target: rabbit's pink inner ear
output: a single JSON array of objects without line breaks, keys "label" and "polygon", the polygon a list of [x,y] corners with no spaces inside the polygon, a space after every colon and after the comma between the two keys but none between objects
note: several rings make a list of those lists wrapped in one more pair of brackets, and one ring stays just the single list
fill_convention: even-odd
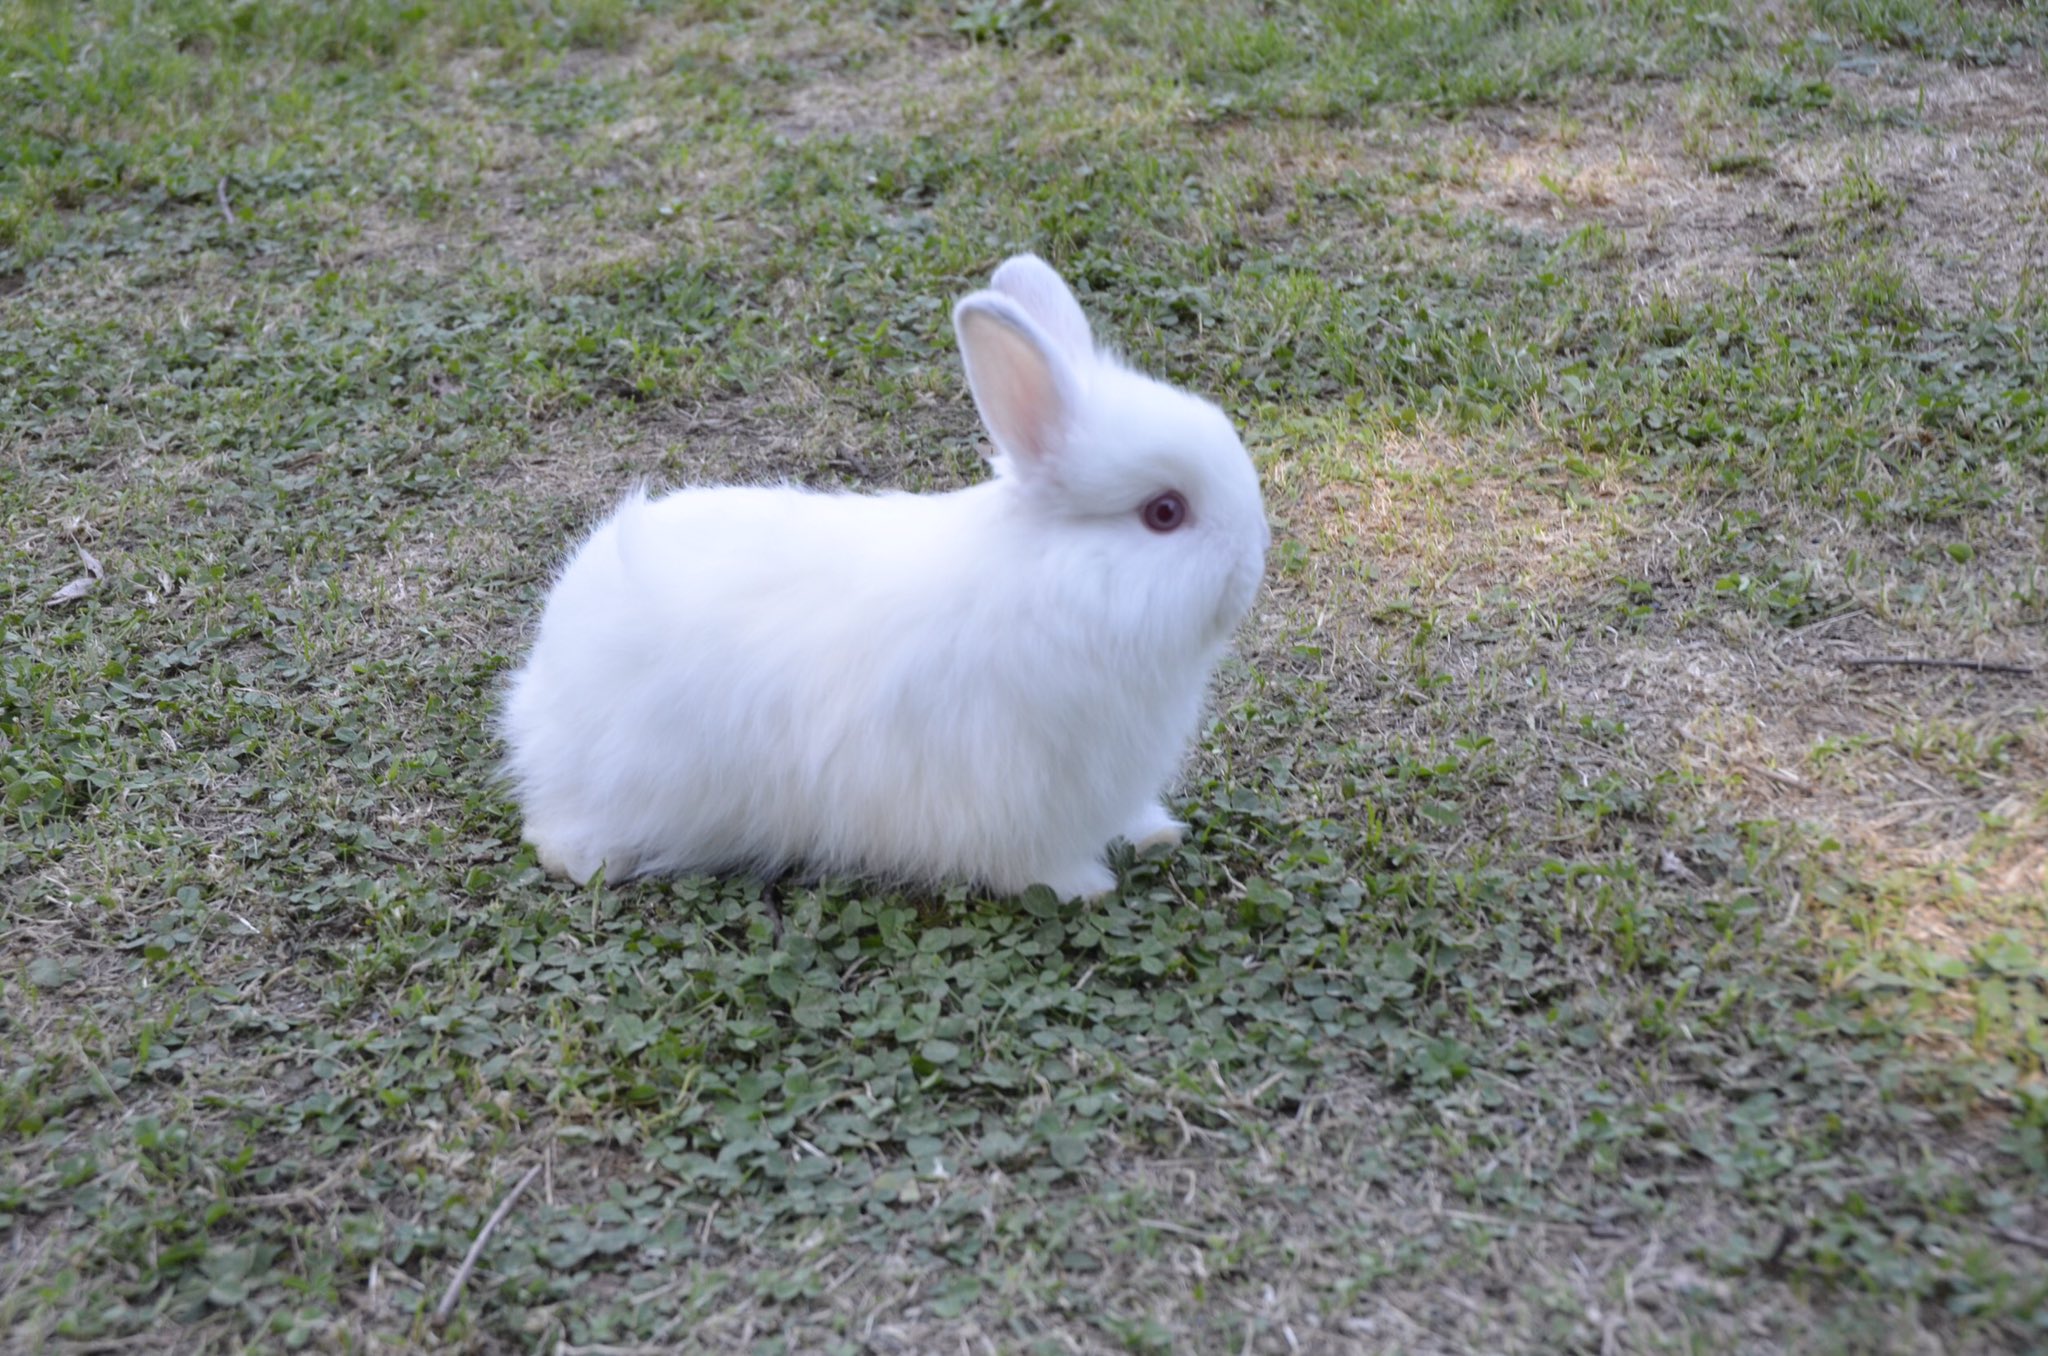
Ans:
[{"label": "rabbit's pink inner ear", "polygon": [[1082,365],[1094,355],[1094,342],[1088,321],[1071,290],[1057,272],[1035,255],[1025,254],[1012,257],[996,270],[990,286],[1013,299],[1062,351],[1072,364]]},{"label": "rabbit's pink inner ear", "polygon": [[1042,470],[1058,459],[1073,412],[1072,384],[1060,360],[1034,326],[1001,299],[984,296],[964,300],[956,312],[956,326],[971,391],[984,422],[996,444],[1022,471]]}]

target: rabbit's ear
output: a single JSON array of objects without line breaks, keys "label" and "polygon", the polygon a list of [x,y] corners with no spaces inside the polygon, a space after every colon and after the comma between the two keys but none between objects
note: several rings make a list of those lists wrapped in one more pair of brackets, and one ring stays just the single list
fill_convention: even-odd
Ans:
[{"label": "rabbit's ear", "polygon": [[965,297],[954,309],[955,329],[975,403],[999,453],[1005,454],[1017,468],[1028,473],[1048,472],[1063,454],[1078,405],[1078,388],[1070,363],[1046,333],[1007,295],[986,291]]},{"label": "rabbit's ear", "polygon": [[1035,254],[1020,254],[1009,259],[994,272],[990,287],[1010,297],[1060,349],[1072,365],[1079,369],[1094,358],[1095,348],[1090,326],[1075,296],[1059,274]]}]

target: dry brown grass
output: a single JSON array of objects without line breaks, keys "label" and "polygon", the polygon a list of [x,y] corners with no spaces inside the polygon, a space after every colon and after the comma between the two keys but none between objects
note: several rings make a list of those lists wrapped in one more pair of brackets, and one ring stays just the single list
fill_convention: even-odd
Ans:
[{"label": "dry brown grass", "polygon": [[[1243,172],[1265,175],[1277,186],[1334,182],[1356,173],[1397,176],[1383,182],[1415,208],[1490,214],[1540,238],[1556,240],[1596,229],[1587,250],[1629,269],[1638,295],[1700,298],[1731,286],[1760,286],[1868,248],[1877,250],[1938,310],[1956,312],[1978,304],[2007,305],[2040,294],[2048,267],[2048,83],[2037,63],[1976,70],[1898,57],[1872,69],[1834,72],[1832,109],[1803,116],[1752,107],[1724,83],[1615,87],[1565,110],[1481,109],[1441,123],[1377,110],[1356,127],[1263,124],[1218,132],[1218,154]],[[1254,219],[1270,234],[1286,236],[1284,194]]]},{"label": "dry brown grass", "polygon": [[1457,134],[1476,143],[1461,155],[1474,181],[1455,195],[1469,206],[1499,213],[1538,232],[1561,235],[1594,223],[1613,231],[1645,292],[1692,296],[1730,284],[1756,284],[1862,241],[1861,215],[1874,212],[1889,217],[1881,249],[1930,305],[1946,311],[1983,303],[2006,304],[2038,290],[2048,257],[2048,89],[2039,67],[1975,70],[1901,61],[1874,75],[1843,71],[1832,77],[1845,106],[1866,111],[1864,128],[1769,132],[1723,88],[1694,86],[1677,97],[1655,90],[1615,95],[1606,104],[1553,119],[1511,114],[1461,124]]}]

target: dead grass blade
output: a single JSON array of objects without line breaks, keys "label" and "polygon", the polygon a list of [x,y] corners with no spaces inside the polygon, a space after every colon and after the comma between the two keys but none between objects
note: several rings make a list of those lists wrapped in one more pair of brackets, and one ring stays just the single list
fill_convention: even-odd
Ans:
[{"label": "dead grass blade", "polygon": [[57,590],[45,600],[45,607],[59,607],[81,599],[91,592],[104,577],[105,571],[102,563],[83,546],[78,546],[77,550],[86,573],[74,578]]}]

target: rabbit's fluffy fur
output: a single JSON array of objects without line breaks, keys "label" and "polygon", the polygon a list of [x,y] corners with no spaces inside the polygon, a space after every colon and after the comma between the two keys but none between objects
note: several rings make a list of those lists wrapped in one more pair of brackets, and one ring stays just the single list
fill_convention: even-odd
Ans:
[{"label": "rabbit's fluffy fur", "polygon": [[[1198,725],[1207,678],[1254,598],[1269,538],[1254,469],[1227,417],[1211,403],[1134,372],[1096,348],[1077,302],[1056,274],[1034,256],[1015,257],[953,313],[971,388],[993,442],[994,477],[943,495],[820,493],[792,487],[687,488],[656,499],[634,492],[575,551],[548,598],[532,653],[512,681],[503,717],[508,770],[543,865],[570,876],[793,869],[931,884],[965,880],[1007,894],[1041,882],[1064,896],[1103,894],[1114,885],[1103,851],[1116,835],[1145,846],[1181,832],[1159,800]],[[1144,516],[1170,491],[1185,504],[1184,521],[1167,531]]]}]

